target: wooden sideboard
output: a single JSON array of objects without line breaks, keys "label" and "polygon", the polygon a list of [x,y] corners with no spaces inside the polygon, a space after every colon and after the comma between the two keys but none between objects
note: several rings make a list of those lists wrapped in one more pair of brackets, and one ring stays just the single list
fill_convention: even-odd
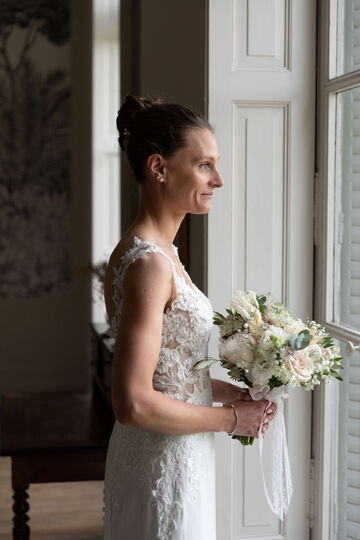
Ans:
[{"label": "wooden sideboard", "polygon": [[0,455],[11,456],[14,519],[13,520],[13,540],[26,540],[30,538],[28,492],[29,485],[35,483],[93,480],[103,480],[104,476],[107,448],[113,425],[113,415],[99,391],[95,389],[90,393],[60,392],[27,392],[7,393],[2,395],[0,401]]},{"label": "wooden sideboard", "polygon": [[13,540],[26,540],[30,539],[28,490],[31,483],[94,480],[103,480],[104,476],[107,448],[114,421],[111,404],[111,364],[114,341],[104,333],[108,326],[99,324],[91,324],[92,364],[93,387],[91,392],[86,393],[70,392],[25,392],[7,393],[0,395],[0,455],[11,456],[14,519],[13,520]]}]

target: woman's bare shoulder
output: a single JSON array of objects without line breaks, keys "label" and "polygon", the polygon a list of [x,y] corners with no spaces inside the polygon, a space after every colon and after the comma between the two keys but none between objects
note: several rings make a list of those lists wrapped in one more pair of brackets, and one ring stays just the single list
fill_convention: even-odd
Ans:
[{"label": "woman's bare shoulder", "polygon": [[120,240],[113,250],[110,256],[109,261],[109,265],[119,266],[121,262],[123,257],[129,249],[131,249],[134,245],[134,240],[136,236],[135,234],[129,235],[125,234]]},{"label": "woman's bare shoulder", "polygon": [[[127,268],[122,280],[124,302],[135,302],[139,296],[156,297],[160,299],[165,299],[166,304],[171,301],[173,289],[172,282],[172,268],[169,260],[160,253],[151,251],[143,251],[140,257],[137,257]],[[122,262],[124,256],[128,250],[134,247],[134,238],[130,239],[123,237],[113,251],[109,259],[105,282],[105,302],[108,307],[108,311],[111,311],[111,300],[113,293],[114,267],[119,268]]]}]

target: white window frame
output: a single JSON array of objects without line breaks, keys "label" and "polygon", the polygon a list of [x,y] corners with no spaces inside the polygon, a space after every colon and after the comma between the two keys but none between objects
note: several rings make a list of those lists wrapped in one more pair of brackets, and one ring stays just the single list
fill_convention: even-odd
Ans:
[{"label": "white window frame", "polygon": [[[336,77],[336,18],[337,0],[319,0],[318,82],[317,105],[318,120],[317,125],[317,171],[315,177],[314,239],[315,249],[315,269],[314,314],[315,319],[323,324],[328,332],[335,338],[345,342],[350,341],[356,344],[360,342],[360,332],[333,322],[333,247],[334,201],[335,124],[334,119],[336,100],[336,92],[350,89],[360,85],[360,70]],[[331,405],[334,397],[332,384],[323,384],[315,390],[313,397],[313,417],[312,456],[314,465],[312,483],[313,487],[311,496],[312,540],[323,540],[329,538],[330,524],[331,473],[330,469],[331,449],[331,426],[332,422]]]}]

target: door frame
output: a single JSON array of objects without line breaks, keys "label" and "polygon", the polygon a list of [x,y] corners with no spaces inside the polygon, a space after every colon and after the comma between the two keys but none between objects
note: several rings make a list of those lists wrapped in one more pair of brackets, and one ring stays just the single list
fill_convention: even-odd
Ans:
[{"label": "door frame", "polygon": [[[347,89],[360,84],[360,71],[352,72],[340,76],[328,77],[335,72],[336,42],[331,24],[336,20],[337,0],[318,0],[317,87],[317,101],[316,108],[317,120],[316,143],[316,162],[314,208],[314,318],[323,325],[334,338],[344,341],[357,341],[360,333],[332,322],[332,298],[333,278],[332,274],[333,260],[333,225],[334,221],[333,204],[334,172],[334,153],[329,151],[331,145],[335,146],[335,103],[337,91]],[[322,384],[314,390],[312,406],[312,461],[313,467],[311,495],[312,504],[311,511],[311,540],[321,540],[329,538],[331,519],[330,507],[331,501],[331,473],[330,469],[331,459],[332,431],[333,418],[331,408],[336,393],[332,384]]]}]

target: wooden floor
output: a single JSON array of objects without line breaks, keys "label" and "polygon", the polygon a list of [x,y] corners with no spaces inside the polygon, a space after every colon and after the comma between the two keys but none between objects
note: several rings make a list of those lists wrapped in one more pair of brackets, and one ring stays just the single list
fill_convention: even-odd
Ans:
[{"label": "wooden floor", "polygon": [[[31,540],[101,540],[102,530],[103,482],[83,482],[77,483],[66,483],[40,484],[31,485],[29,491],[30,517],[29,524],[31,528]],[[10,472],[10,458],[0,456],[0,540],[12,540],[12,496]]]}]

